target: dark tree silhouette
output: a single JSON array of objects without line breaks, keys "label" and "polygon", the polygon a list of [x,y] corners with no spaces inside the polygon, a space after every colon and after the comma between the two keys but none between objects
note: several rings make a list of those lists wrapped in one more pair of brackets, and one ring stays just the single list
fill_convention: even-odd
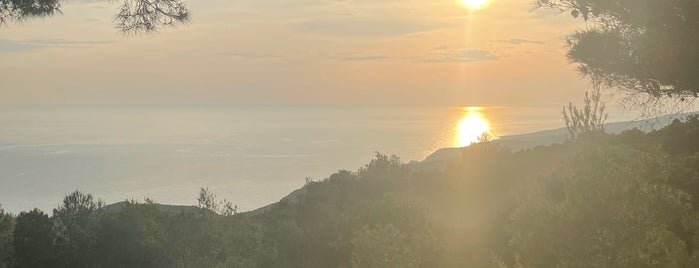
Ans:
[{"label": "dark tree silhouette", "polygon": [[[189,22],[190,16],[189,12],[185,4],[179,0],[110,0],[110,2],[121,2],[120,10],[114,19],[117,29],[123,33],[127,34],[136,33],[146,33],[153,32],[166,27],[171,27]],[[0,24],[40,17],[46,17],[61,13],[61,0],[0,0]]]},{"label": "dark tree silhouette", "polygon": [[596,85],[615,87],[635,96],[649,96],[655,99],[669,97],[684,100],[688,98],[696,98],[699,93],[699,36],[699,1],[694,0],[536,0],[536,6],[552,8],[569,13],[574,17],[590,22],[589,29],[579,31],[568,37],[569,52],[568,56],[571,61],[579,64],[579,72],[590,77]]},{"label": "dark tree silhouette", "polygon": [[65,267],[89,267],[94,266],[90,257],[94,248],[97,233],[99,229],[97,217],[97,212],[104,204],[100,201],[96,201],[94,197],[90,194],[86,194],[76,191],[64,197],[62,204],[58,208],[53,210],[53,221],[55,240],[54,239],[55,248],[61,264]]},{"label": "dark tree silhouette", "polygon": [[4,211],[0,204],[0,268],[4,268],[13,267],[12,262],[12,257],[14,253],[13,246],[13,238],[12,234],[14,230],[15,220],[13,215]]},{"label": "dark tree silhouette", "polygon": [[37,17],[45,17],[60,13],[60,6],[59,0],[0,0],[0,25],[10,21],[21,20]]},{"label": "dark tree silhouette", "polygon": [[52,230],[53,224],[48,215],[37,209],[27,212],[23,212],[19,214],[16,220],[16,224],[13,235],[14,239],[13,241],[15,254],[14,259],[17,267],[50,267],[53,260],[53,235]]},{"label": "dark tree silhouette", "polygon": [[189,12],[183,2],[176,0],[124,0],[121,8],[115,19],[118,29],[124,33],[152,32],[165,27],[172,27],[178,24],[187,23],[190,18]]}]

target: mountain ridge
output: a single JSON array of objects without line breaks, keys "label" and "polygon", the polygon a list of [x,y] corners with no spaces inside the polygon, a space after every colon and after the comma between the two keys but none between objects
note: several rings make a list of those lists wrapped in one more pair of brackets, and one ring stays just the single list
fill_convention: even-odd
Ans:
[{"label": "mountain ridge", "polygon": [[[528,133],[503,136],[492,142],[503,145],[512,151],[516,151],[533,148],[539,146],[544,146],[564,142],[565,138],[566,127],[544,130]],[[640,120],[612,122],[605,124],[605,132],[612,134],[617,134],[627,130],[638,129],[646,133],[666,126],[676,119],[682,120],[691,115],[699,114],[699,111],[673,114]],[[461,157],[461,149],[469,146],[463,147],[454,147],[440,148],[421,161],[411,161],[408,165],[415,169],[425,169],[442,168],[447,164]],[[298,202],[299,198],[306,192],[306,185],[293,191],[279,201],[250,211],[243,212],[249,215],[258,215],[269,210],[281,202],[289,202],[293,203]]]},{"label": "mountain ridge", "polygon": [[[505,146],[512,151],[516,151],[533,148],[539,146],[544,146],[564,142],[564,137],[566,128],[556,128],[528,133],[502,136],[492,142]],[[605,124],[605,132],[612,134],[616,134],[636,128],[644,132],[649,132],[666,126],[676,119],[683,119],[695,114],[699,114],[699,111],[667,115],[641,120],[613,122]],[[460,158],[462,149],[469,146],[463,147],[452,147],[440,148],[421,161],[411,161],[408,165],[414,169],[425,169],[442,168],[447,164]],[[253,216],[262,214],[282,202],[296,203],[306,191],[306,185],[294,190],[276,202],[248,211],[241,213]],[[168,212],[172,212],[189,211],[199,209],[197,206],[161,204],[155,204],[157,209]],[[127,202],[124,201],[106,205],[103,209],[114,212],[119,210],[125,206]]]}]

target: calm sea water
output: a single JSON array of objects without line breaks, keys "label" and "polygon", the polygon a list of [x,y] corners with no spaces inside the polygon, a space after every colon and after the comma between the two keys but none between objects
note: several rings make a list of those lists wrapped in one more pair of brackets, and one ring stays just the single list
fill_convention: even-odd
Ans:
[{"label": "calm sea water", "polygon": [[[370,160],[376,152],[399,155],[404,161],[421,160],[439,148],[457,146],[456,127],[465,112],[461,107],[375,107],[371,106],[349,107],[224,107],[170,107],[5,107],[0,109],[0,203],[7,210],[15,212],[36,207],[48,211],[57,206],[64,195],[76,189],[94,194],[108,203],[149,197],[160,203],[194,205],[200,187],[208,187],[221,198],[226,198],[246,211],[277,201],[291,191],[303,185],[306,177],[321,179],[340,169],[355,170]],[[561,127],[560,107],[485,107],[482,112],[490,123],[493,133],[498,136],[516,134]]]}]

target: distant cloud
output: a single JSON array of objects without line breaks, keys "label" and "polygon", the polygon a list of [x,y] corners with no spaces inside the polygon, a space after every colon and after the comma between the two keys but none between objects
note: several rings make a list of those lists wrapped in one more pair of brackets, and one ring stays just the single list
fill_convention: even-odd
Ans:
[{"label": "distant cloud", "polygon": [[362,37],[395,36],[428,31],[449,26],[447,24],[432,22],[432,23],[398,19],[357,18],[338,18],[336,19],[331,19],[308,21],[292,25],[297,31],[318,34],[339,36]]},{"label": "distant cloud", "polygon": [[448,50],[449,48],[449,46],[443,45],[442,46],[438,46],[433,48],[435,50]]},{"label": "distant cloud", "polygon": [[376,56],[356,56],[344,57],[338,58],[338,59],[346,61],[380,61],[389,60],[393,58],[388,56],[382,56],[378,55]]},{"label": "distant cloud", "polygon": [[345,2],[343,1],[332,1],[326,0],[322,1],[318,0],[239,0],[234,2],[236,6],[257,9],[290,9],[304,7],[322,6],[330,3],[339,2]]},{"label": "distant cloud", "polygon": [[447,50],[439,51],[427,57],[415,58],[413,59],[417,61],[428,62],[443,62],[447,63],[462,62],[474,62],[479,61],[494,60],[498,59],[498,56],[494,55],[490,52],[485,50],[473,49],[463,49],[459,50],[451,51]]},{"label": "distant cloud", "polygon": [[35,49],[39,46],[36,45],[25,41],[16,41],[5,39],[0,39],[0,52],[13,52],[30,50]]},{"label": "distant cloud", "polygon": [[225,53],[220,53],[220,55],[230,56],[235,57],[241,58],[262,59],[269,59],[282,58],[282,56],[277,54],[265,53],[244,52],[227,52]]},{"label": "distant cloud", "polygon": [[81,45],[105,44],[111,43],[114,43],[114,41],[86,41],[58,39],[34,39],[32,40],[26,40],[26,42],[37,44],[41,46],[60,46]]},{"label": "distant cloud", "polygon": [[512,38],[514,39],[503,40],[503,42],[516,45],[525,44],[544,44],[544,42],[543,41],[533,40],[520,39]]},{"label": "distant cloud", "polygon": [[102,44],[113,43],[113,41],[82,41],[59,39],[44,39],[22,40],[16,40],[4,39],[0,38],[0,52],[17,52],[31,50],[48,47],[79,47],[89,45]]}]

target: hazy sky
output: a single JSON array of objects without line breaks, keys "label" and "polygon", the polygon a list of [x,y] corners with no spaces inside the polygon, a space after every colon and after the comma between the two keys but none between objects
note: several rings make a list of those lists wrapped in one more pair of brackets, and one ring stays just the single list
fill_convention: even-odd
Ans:
[{"label": "hazy sky", "polygon": [[491,0],[488,6],[479,10],[469,10],[456,0],[199,0],[187,2],[193,18],[191,24],[148,36],[124,36],[118,33],[112,20],[118,9],[118,4],[107,1],[74,1],[65,2],[60,16],[0,27],[1,104],[196,104],[219,103],[264,104],[394,104],[457,105],[559,105],[579,99],[590,84],[575,72],[575,66],[566,62],[563,36],[582,26],[565,14],[532,10],[531,0]]}]

